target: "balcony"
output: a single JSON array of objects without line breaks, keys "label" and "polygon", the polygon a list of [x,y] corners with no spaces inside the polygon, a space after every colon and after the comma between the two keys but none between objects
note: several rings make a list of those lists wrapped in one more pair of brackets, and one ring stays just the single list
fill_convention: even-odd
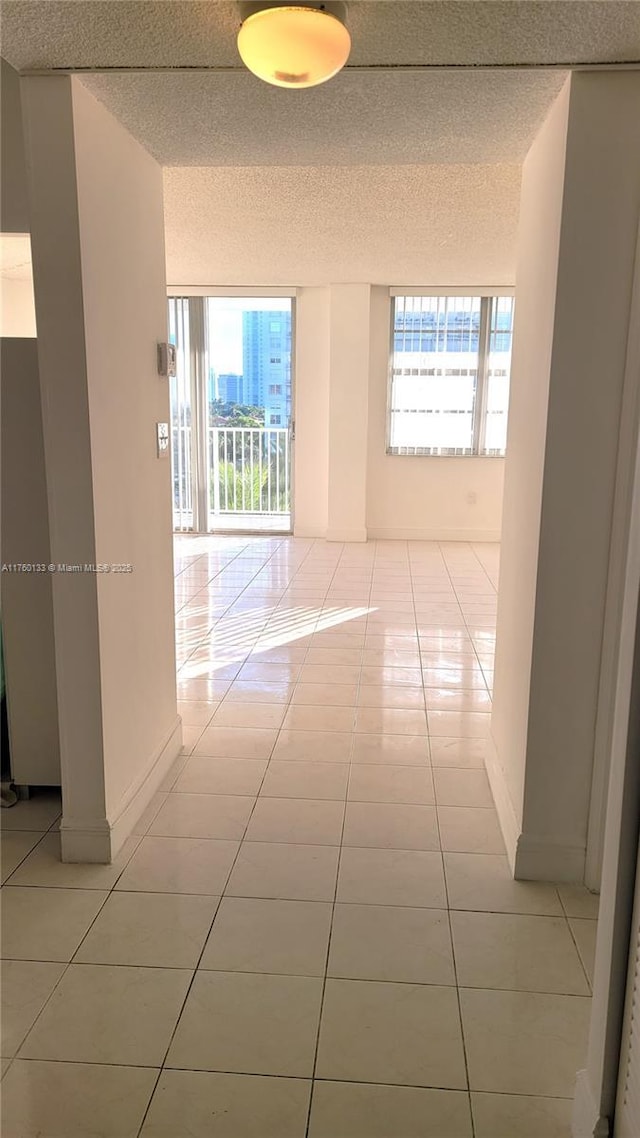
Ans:
[{"label": "balcony", "polygon": [[195,475],[198,465],[194,458],[191,426],[174,424],[172,434],[173,486],[173,513],[174,531],[194,530],[194,503],[199,493],[207,500],[204,509],[208,531],[257,530],[272,532],[288,531],[290,527],[291,498],[290,481],[290,433],[287,428],[263,427],[209,427],[207,434],[207,453],[200,465],[208,473],[203,486],[198,487]]}]

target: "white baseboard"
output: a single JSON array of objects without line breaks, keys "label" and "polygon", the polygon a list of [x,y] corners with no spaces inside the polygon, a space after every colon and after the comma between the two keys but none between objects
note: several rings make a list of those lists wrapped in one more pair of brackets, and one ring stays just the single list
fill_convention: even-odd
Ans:
[{"label": "white baseboard", "polygon": [[501,538],[500,530],[488,529],[440,528],[428,528],[384,527],[368,526],[368,535],[370,539],[448,542],[499,542]]},{"label": "white baseboard", "polygon": [[489,735],[486,748],[485,765],[505,844],[508,861],[515,878],[519,880],[584,882],[586,850],[584,844],[550,836],[539,837],[525,832],[517,818],[493,738]]},{"label": "white baseboard", "polygon": [[485,754],[485,766],[505,845],[508,860],[512,873],[515,868],[516,856],[521,829],[513,805],[493,738],[489,733]]},{"label": "white baseboard", "polygon": [[112,849],[113,858],[130,835],[135,825],[151,801],[182,749],[182,719],[178,716],[164,741],[152,757],[145,771],[129,789],[111,820]]},{"label": "white baseboard", "polygon": [[327,529],[325,537],[327,541],[334,542],[359,542],[366,543],[368,536],[368,532],[366,528],[356,528],[352,529]]},{"label": "white baseboard", "polygon": [[519,880],[546,881],[562,881],[582,884],[584,880],[586,851],[585,846],[550,837],[539,837],[522,832],[518,839],[515,861],[514,875]]},{"label": "white baseboard", "polygon": [[369,540],[392,540],[446,542],[486,542],[493,543],[500,542],[501,536],[500,530],[424,528],[369,527],[357,530],[328,530],[324,526],[296,525],[293,532],[295,537],[324,539],[328,541],[352,541],[365,542]]},{"label": "white baseboard", "polygon": [[63,817],[60,826],[61,850],[61,858],[62,862],[110,864],[113,859],[111,837],[111,829],[106,818],[93,820],[68,820]]},{"label": "white baseboard", "polygon": [[127,791],[112,818],[88,819],[72,819],[63,817],[60,828],[62,860],[66,862],[82,862],[110,864],[120,850],[181,751],[182,743],[182,721],[178,716],[168,735],[149,761],[144,770]]},{"label": "white baseboard", "polygon": [[601,1116],[593,1096],[586,1070],[582,1070],[577,1073],[575,1095],[573,1104],[572,1123],[572,1138],[610,1138],[611,1131],[609,1121],[606,1117]]},{"label": "white baseboard", "polygon": [[301,525],[295,524],[294,525],[293,533],[294,537],[307,538],[315,538],[324,539],[326,535],[326,526]]}]

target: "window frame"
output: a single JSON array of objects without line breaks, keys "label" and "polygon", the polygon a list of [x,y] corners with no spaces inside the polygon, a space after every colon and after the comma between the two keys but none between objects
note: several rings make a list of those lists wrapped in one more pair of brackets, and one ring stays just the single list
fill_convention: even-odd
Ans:
[{"label": "window frame", "polygon": [[[290,352],[290,414],[277,429],[289,431],[289,480],[290,502],[288,534],[293,534],[295,523],[295,446],[296,379],[297,300],[300,288],[281,286],[166,286],[167,309],[167,337],[169,337],[169,307],[172,302],[176,305],[181,301],[202,300],[202,309],[197,328],[192,329],[190,303],[186,308],[186,324],[189,330],[189,352],[195,354],[195,366],[190,369],[191,415],[196,400],[204,420],[206,416],[206,383],[197,384],[196,368],[205,366],[203,362],[208,356],[208,324],[206,312],[208,298],[250,300],[289,299],[291,345]],[[219,531],[210,528],[211,514],[207,492],[209,464],[208,445],[208,429],[200,427],[199,452],[194,431],[191,436],[189,451],[189,479],[191,490],[191,510],[182,507],[176,510],[174,495],[174,471],[172,450],[172,484],[171,497],[173,533],[214,533]],[[180,518],[179,528],[175,528],[176,515],[186,515]],[[268,533],[273,531],[257,529],[256,533]],[[195,304],[194,312],[201,307]],[[190,513],[191,524],[187,524]]]},{"label": "window frame", "polygon": [[[505,454],[483,453],[487,424],[488,375],[490,351],[491,321],[491,306],[494,298],[515,297],[515,288],[500,286],[491,287],[459,286],[446,288],[391,287],[389,291],[389,356],[387,382],[387,397],[385,439],[385,454],[394,458],[443,459],[498,459],[504,461]],[[406,453],[391,445],[391,427],[393,408],[395,309],[395,300],[399,297],[423,297],[427,298],[466,297],[478,298],[480,302],[480,320],[478,340],[478,362],[472,426],[472,450],[468,453]]]}]

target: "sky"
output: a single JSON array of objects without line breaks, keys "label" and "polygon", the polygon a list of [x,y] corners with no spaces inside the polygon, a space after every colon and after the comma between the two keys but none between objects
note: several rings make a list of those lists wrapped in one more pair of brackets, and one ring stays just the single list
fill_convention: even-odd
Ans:
[{"label": "sky", "polygon": [[287,297],[207,297],[208,309],[209,345],[209,364],[216,374],[242,374],[243,365],[242,354],[242,312],[252,310],[289,311],[291,306],[291,299]]}]

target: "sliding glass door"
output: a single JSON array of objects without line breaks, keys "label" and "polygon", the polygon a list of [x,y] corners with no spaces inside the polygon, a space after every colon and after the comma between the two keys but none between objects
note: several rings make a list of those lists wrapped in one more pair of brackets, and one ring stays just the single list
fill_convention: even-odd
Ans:
[{"label": "sliding glass door", "polygon": [[289,297],[215,297],[174,297],[169,300],[169,335],[177,350],[177,375],[171,381],[172,455],[175,529],[195,532],[228,530],[291,532],[292,349],[293,298]]},{"label": "sliding glass door", "polygon": [[175,531],[188,531],[193,529],[194,514],[193,497],[192,441],[192,402],[191,373],[189,360],[190,342],[189,313],[189,301],[184,298],[170,298],[169,305],[168,325],[170,342],[176,345],[176,376],[170,378],[170,408],[173,506],[173,526]]}]

